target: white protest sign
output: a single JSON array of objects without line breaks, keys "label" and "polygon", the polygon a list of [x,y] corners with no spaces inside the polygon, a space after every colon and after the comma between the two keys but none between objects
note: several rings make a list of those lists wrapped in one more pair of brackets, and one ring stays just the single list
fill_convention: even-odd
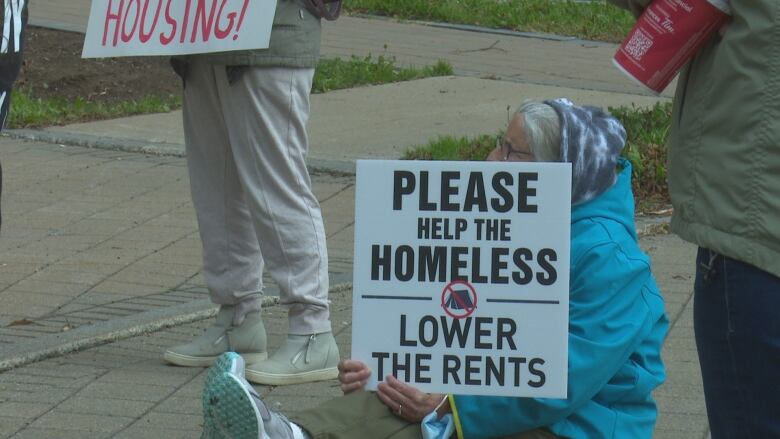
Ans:
[{"label": "white protest sign", "polygon": [[88,25],[82,56],[86,58],[107,57],[165,55],[177,55],[268,48],[271,30],[276,7],[276,0],[93,0]]},{"label": "white protest sign", "polygon": [[357,162],[353,308],[352,357],[367,363],[373,372],[368,388],[375,389],[378,381],[391,374],[423,391],[439,393],[563,398],[567,397],[568,323],[571,165],[555,163],[381,161],[362,161]]}]

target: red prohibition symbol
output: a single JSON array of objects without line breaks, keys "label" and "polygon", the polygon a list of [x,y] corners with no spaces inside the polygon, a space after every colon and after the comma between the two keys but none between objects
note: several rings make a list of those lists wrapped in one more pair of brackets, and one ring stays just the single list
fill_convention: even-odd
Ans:
[{"label": "red prohibition symbol", "polygon": [[461,280],[455,280],[446,285],[442,291],[441,300],[441,305],[446,314],[455,319],[462,319],[471,315],[477,307],[477,293],[473,286],[468,282]]}]

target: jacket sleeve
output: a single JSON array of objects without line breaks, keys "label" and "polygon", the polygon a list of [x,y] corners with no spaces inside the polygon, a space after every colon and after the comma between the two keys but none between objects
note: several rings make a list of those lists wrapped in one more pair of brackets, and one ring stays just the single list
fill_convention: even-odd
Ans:
[{"label": "jacket sleeve", "polygon": [[651,0],[608,0],[608,2],[613,4],[617,6],[630,11],[635,17],[639,17],[644,9],[651,3]]},{"label": "jacket sleeve", "polygon": [[569,346],[568,399],[560,399],[462,396],[453,396],[456,427],[459,437],[473,438],[494,437],[518,433],[553,424],[564,419],[587,403],[608,383],[650,331],[653,319],[642,297],[642,290],[651,272],[645,260],[630,259],[614,242],[607,242],[591,248],[573,265],[570,289]]}]

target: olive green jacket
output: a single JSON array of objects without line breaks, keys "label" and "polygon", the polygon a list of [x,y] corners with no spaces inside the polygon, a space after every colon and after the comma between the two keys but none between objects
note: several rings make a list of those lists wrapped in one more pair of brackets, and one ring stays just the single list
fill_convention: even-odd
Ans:
[{"label": "olive green jacket", "polygon": [[[722,37],[718,36],[708,43],[681,72],[676,90],[669,141],[669,187],[674,209],[672,230],[686,240],[780,276],[780,0],[731,0],[733,19]],[[609,0],[638,14],[649,0]]]},{"label": "olive green jacket", "polygon": [[[205,59],[212,64],[234,66],[260,66],[312,68],[316,66],[320,52],[321,25],[320,20],[308,11],[302,0],[278,0],[270,40],[270,47],[266,49],[224,52],[196,55]],[[181,57],[188,60],[193,56]]]}]

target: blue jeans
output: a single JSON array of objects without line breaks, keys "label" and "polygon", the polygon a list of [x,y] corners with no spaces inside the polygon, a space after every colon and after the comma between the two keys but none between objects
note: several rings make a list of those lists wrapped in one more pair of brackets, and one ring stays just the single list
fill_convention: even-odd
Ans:
[{"label": "blue jeans", "polygon": [[697,257],[694,304],[694,327],[712,439],[761,439],[780,438],[780,278],[748,264],[700,248]]}]

